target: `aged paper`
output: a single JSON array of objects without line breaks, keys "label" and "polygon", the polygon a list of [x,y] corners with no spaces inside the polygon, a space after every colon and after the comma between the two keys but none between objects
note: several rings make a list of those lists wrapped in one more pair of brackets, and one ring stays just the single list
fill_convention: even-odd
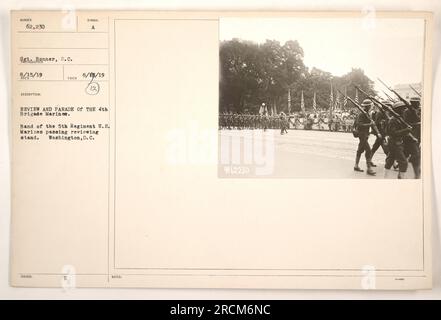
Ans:
[{"label": "aged paper", "polygon": [[[222,12],[12,11],[11,15],[12,31],[12,168],[11,285],[29,287],[122,287],[416,289],[431,288],[431,55],[432,15],[420,12],[377,12],[374,18],[355,12]],[[421,62],[415,67],[421,69],[420,87],[415,89],[421,97],[421,173],[419,177],[411,161],[401,180],[396,179],[398,172],[390,168],[392,178],[382,179],[385,154],[378,151],[376,175],[358,175],[344,153],[335,160],[322,160],[316,153],[313,161],[325,161],[312,168],[311,147],[317,140],[330,141],[330,153],[339,148],[355,156],[358,142],[347,129],[303,130],[307,119],[298,122],[302,128],[291,125],[283,136],[264,119],[285,120],[279,113],[283,107],[288,117],[296,119],[308,108],[316,110],[320,94],[302,87],[278,93],[279,85],[269,92],[281,101],[263,97],[254,105],[253,93],[236,104],[228,100],[235,90],[223,91],[233,80],[223,77],[221,47],[236,36],[227,37],[229,23],[242,23],[248,19],[306,19],[308,23],[373,23],[384,24],[392,43],[396,37],[421,44]],[[347,119],[344,99],[331,89],[333,104],[329,119]],[[234,143],[237,135],[259,141],[264,161],[256,164],[256,144]],[[234,147],[241,151],[249,146],[255,157],[245,164],[235,160]],[[395,27],[398,22],[402,25],[415,23],[420,33],[408,38]],[[331,163],[344,174],[312,174]],[[266,174],[266,164],[273,164],[277,171]],[[257,169],[250,175],[240,176],[240,171]],[[238,105],[250,109],[234,113]],[[222,145],[232,151],[232,155],[223,153]],[[296,144],[304,139],[305,152]],[[320,43],[320,34],[310,33]],[[271,147],[275,156],[266,157]],[[279,149],[287,145],[296,150]],[[398,98],[393,107],[400,108]],[[305,158],[301,164],[289,165]],[[251,126],[248,119],[257,119]]]}]

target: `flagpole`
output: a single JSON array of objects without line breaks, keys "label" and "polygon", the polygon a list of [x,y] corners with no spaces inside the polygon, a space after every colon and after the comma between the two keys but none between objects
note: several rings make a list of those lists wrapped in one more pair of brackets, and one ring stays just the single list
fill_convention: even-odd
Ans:
[{"label": "flagpole", "polygon": [[343,104],[344,110],[346,113],[347,101],[347,88],[345,85],[345,95]]},{"label": "flagpole", "polygon": [[332,116],[333,100],[334,100],[333,96],[333,92],[332,79],[331,81],[331,85],[330,100],[329,113],[330,117]]},{"label": "flagpole", "polygon": [[304,100],[303,91],[302,89],[301,94],[301,108],[304,113],[305,111]]}]

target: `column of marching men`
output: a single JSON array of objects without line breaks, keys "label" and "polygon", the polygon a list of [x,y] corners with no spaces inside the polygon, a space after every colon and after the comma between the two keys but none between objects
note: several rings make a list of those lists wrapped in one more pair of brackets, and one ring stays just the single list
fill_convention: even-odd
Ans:
[{"label": "column of marching men", "polygon": [[[421,102],[419,97],[413,97],[408,101],[404,100],[394,101],[380,101],[376,99],[365,99],[360,106],[366,112],[360,112],[355,122],[353,134],[359,141],[356,153],[354,170],[358,172],[365,171],[358,165],[363,152],[366,160],[366,173],[369,175],[377,175],[373,168],[377,166],[371,161],[374,155],[381,146],[385,156],[385,168],[384,173],[386,178],[390,175],[392,170],[398,171],[397,178],[402,179],[407,171],[410,163],[412,167],[415,179],[420,178],[421,174]],[[368,139],[371,134],[375,135],[376,139],[372,146],[370,146]]]},{"label": "column of marching men", "polygon": [[305,113],[293,113],[288,115],[283,112],[277,115],[262,114],[262,115],[231,113],[223,113],[219,115],[219,129],[234,129],[238,130],[247,129],[280,129],[282,134],[287,133],[286,129],[296,129],[330,131],[352,132],[353,127],[356,116],[355,112],[350,110],[346,111],[336,112],[330,117],[328,111],[321,111]]},{"label": "column of marching men", "polygon": [[[355,159],[354,172],[365,172],[360,166],[360,159],[364,153],[366,164],[366,174],[376,176],[375,165],[372,160],[375,153],[381,148],[385,155],[385,177],[390,176],[392,171],[397,171],[397,178],[401,179],[411,163],[416,180],[421,176],[421,100],[419,96],[413,97],[408,101],[398,95],[399,99],[380,100],[362,91],[367,97],[361,104],[346,96],[355,105],[356,109],[340,111],[332,114],[324,110],[309,112],[303,112],[288,114],[281,112],[277,115],[269,115],[268,112],[256,115],[251,114],[223,113],[219,115],[219,128],[232,130],[253,129],[261,129],[265,131],[269,129],[278,129],[282,135],[288,133],[288,129],[321,130],[347,132],[351,132],[358,141]],[[369,142],[369,135],[375,135],[375,141],[371,146]]]}]

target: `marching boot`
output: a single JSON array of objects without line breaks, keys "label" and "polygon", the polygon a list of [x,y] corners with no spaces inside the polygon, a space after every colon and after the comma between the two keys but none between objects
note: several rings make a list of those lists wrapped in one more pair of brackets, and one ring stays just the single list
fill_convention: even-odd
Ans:
[{"label": "marching boot", "polygon": [[355,164],[354,169],[354,171],[360,172],[364,172],[364,170],[363,170],[359,167],[359,163],[361,156],[362,155],[357,153],[356,156]]},{"label": "marching boot", "polygon": [[366,173],[369,175],[374,176],[376,175],[376,172],[373,170],[372,169],[371,165],[368,161],[367,164],[367,169]]},{"label": "marching boot", "polygon": [[370,166],[373,167],[377,167],[372,161],[372,159],[370,159],[369,162]]},{"label": "marching boot", "polygon": [[412,164],[414,172],[414,177],[415,179],[419,179],[421,176],[421,169],[420,167],[413,164]]},{"label": "marching boot", "polygon": [[397,178],[400,179],[404,179],[404,172],[399,171]]}]

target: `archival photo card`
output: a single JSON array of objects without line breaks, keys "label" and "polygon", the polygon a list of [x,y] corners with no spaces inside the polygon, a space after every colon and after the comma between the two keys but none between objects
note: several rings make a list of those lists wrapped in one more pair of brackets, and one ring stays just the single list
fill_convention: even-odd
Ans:
[{"label": "archival photo card", "polygon": [[287,289],[424,289],[432,286],[431,207],[431,61],[432,15],[424,12],[376,12],[373,16],[362,12],[318,12],[88,11],[18,11],[11,12],[11,164],[12,193],[10,285],[25,287],[103,287]]}]

